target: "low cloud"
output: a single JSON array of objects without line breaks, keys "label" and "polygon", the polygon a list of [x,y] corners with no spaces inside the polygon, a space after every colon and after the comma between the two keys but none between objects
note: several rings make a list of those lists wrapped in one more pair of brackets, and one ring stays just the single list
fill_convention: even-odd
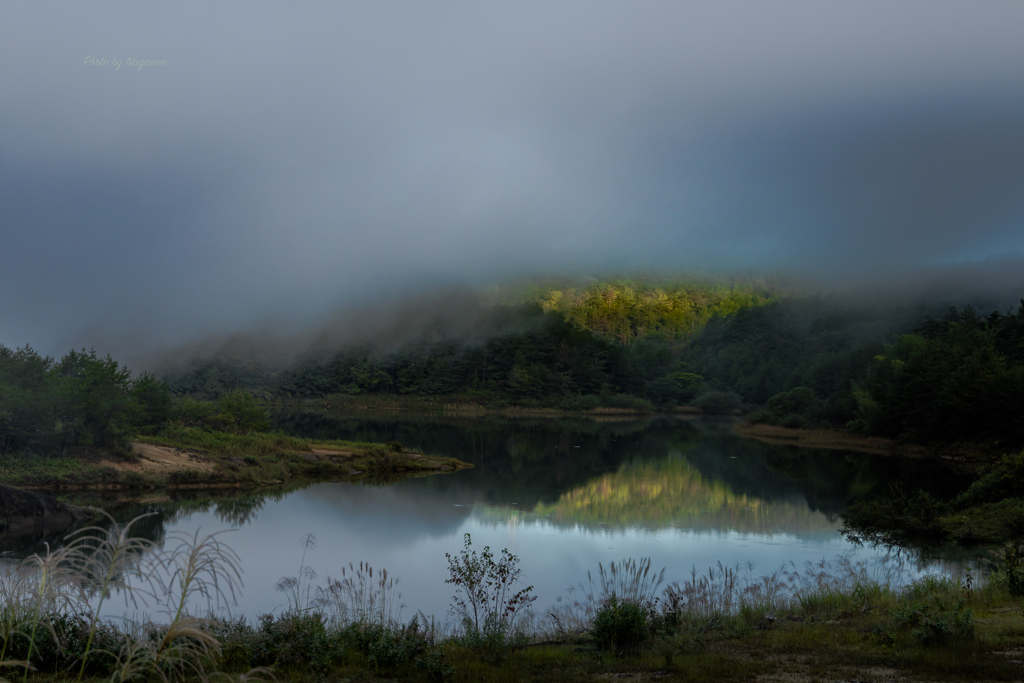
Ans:
[{"label": "low cloud", "polygon": [[[256,329],[265,337],[332,328],[339,311],[371,310],[381,301],[416,300],[432,291],[542,273],[645,269],[789,269],[838,283],[871,282],[914,268],[1024,250],[1024,133],[1022,5],[928,1],[899,3],[650,3],[640,8],[614,3],[518,3],[503,8],[455,2],[285,8],[277,4],[75,5],[56,15],[35,4],[10,5],[2,9],[0,99],[0,344],[32,344],[51,354],[82,344],[143,355]],[[155,63],[142,69],[111,66],[129,59]]]}]

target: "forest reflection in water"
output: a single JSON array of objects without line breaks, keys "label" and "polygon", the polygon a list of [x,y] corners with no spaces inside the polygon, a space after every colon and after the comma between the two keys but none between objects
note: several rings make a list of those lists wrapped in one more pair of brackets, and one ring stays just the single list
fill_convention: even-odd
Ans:
[{"label": "forest reflection in water", "polygon": [[[548,605],[602,562],[647,555],[672,578],[681,578],[694,565],[752,563],[767,572],[790,560],[798,565],[847,552],[869,552],[851,547],[838,533],[841,512],[849,502],[917,474],[914,464],[889,458],[784,448],[737,438],[728,421],[663,418],[624,421],[407,418],[382,419],[318,414],[279,416],[276,427],[299,436],[361,440],[395,440],[428,453],[458,457],[474,464],[474,469],[377,485],[330,483],[241,494],[173,492],[139,500],[95,499],[89,502],[107,507],[122,521],[145,512],[157,513],[138,524],[138,533],[161,543],[169,530],[206,533],[236,527],[226,539],[242,558],[247,588],[240,609],[250,615],[280,607],[282,596],[273,592],[274,583],[298,570],[299,537],[316,532],[321,544],[308,559],[321,576],[337,573],[350,562],[366,561],[401,579],[408,608],[442,615],[447,607],[445,552],[456,552],[469,532],[476,547],[508,548],[521,557],[527,581],[535,585],[542,604]],[[955,486],[931,472],[934,486]]]}]

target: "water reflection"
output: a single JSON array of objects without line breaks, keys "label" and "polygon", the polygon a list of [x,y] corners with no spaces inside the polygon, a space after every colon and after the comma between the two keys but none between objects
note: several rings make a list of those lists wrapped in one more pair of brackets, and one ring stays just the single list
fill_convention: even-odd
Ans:
[{"label": "water reflection", "polygon": [[[600,562],[648,555],[674,579],[696,566],[752,561],[767,571],[787,561],[819,560],[851,549],[837,532],[839,515],[849,502],[914,475],[914,465],[891,459],[784,448],[736,438],[727,421],[654,418],[624,421],[413,418],[374,419],[306,414],[278,416],[277,427],[296,435],[357,440],[396,440],[429,453],[458,457],[474,464],[474,469],[380,485],[325,483],[300,489],[284,486],[255,493],[179,492],[138,499],[93,497],[86,502],[108,508],[121,522],[147,512],[157,513],[139,522],[135,532],[162,545],[169,531],[206,533],[237,527],[225,540],[241,555],[247,589],[241,609],[250,615],[279,608],[284,598],[271,589],[282,576],[294,575],[299,563],[299,539],[310,531],[321,540],[309,561],[323,577],[352,562],[366,561],[400,578],[408,607],[442,615],[448,603],[444,554],[461,548],[463,533],[471,533],[476,546],[507,547],[522,557],[524,570],[546,606]],[[955,486],[931,471],[932,486]],[[35,550],[25,545],[19,555]]]},{"label": "water reflection", "polygon": [[744,493],[735,493],[725,481],[708,480],[683,457],[678,455],[651,462],[626,463],[617,472],[598,477],[565,493],[553,504],[539,503],[534,512],[558,524],[604,525],[611,528],[634,527],[651,529],[672,528],[705,531],[713,530],[763,534],[789,533],[799,536],[833,535],[838,527],[836,517],[811,509],[805,500],[768,500]]}]

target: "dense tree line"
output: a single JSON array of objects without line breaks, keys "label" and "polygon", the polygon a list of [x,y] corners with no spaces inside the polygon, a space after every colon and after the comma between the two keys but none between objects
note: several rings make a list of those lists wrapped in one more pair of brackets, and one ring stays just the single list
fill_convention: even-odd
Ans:
[{"label": "dense tree line", "polygon": [[858,408],[851,427],[868,433],[920,441],[961,442],[988,442],[995,446],[1024,447],[1024,303],[1023,299],[1017,313],[1005,315],[995,312],[983,317],[970,307],[960,311],[953,307],[942,319],[930,318],[912,334],[902,335],[873,360],[864,382],[852,387]]},{"label": "dense tree line", "polygon": [[166,423],[171,413],[171,395],[166,384],[146,372],[133,379],[129,370],[108,356],[102,359],[93,351],[71,351],[58,360],[40,355],[28,346],[13,350],[0,345],[0,452],[29,450],[37,452],[65,451],[74,446],[114,447],[122,445],[135,432]]},{"label": "dense tree line", "polygon": [[[821,298],[797,298],[739,312],[732,317],[715,319],[685,349],[685,358],[697,372],[719,387],[736,393],[745,404],[765,406],[776,397],[771,406],[773,419],[791,418],[789,426],[808,426],[813,422],[845,425],[853,416],[856,406],[852,383],[863,380],[874,357],[883,351],[884,342],[913,328],[913,321],[920,318],[922,312],[893,310],[879,306],[851,306]],[[784,395],[797,388],[804,388],[791,397]],[[807,406],[807,390],[814,396]]]},{"label": "dense tree line", "polygon": [[244,361],[207,363],[171,380],[175,393],[210,398],[241,387],[269,396],[315,397],[333,394],[384,394],[422,396],[458,396],[490,405],[537,405],[584,411],[603,406],[656,409],[691,403],[711,412],[741,407],[755,408],[750,419],[790,427],[826,426],[915,441],[987,441],[994,445],[1024,445],[1023,312],[981,316],[971,307],[932,317],[924,307],[908,308],[880,305],[853,305],[819,297],[793,297],[774,302],[743,288],[719,289],[717,303],[701,309],[708,318],[692,318],[691,334],[682,335],[678,312],[699,301],[709,302],[708,289],[668,290],[604,284],[583,291],[551,289],[519,296],[534,303],[500,305],[504,333],[473,342],[424,342],[388,352],[372,347],[355,348],[274,371]]},{"label": "dense tree line", "polygon": [[750,419],[793,427],[829,426],[917,442],[974,442],[1007,449],[1024,446],[1024,300],[1016,313],[980,315],[974,308],[952,309],[938,318],[915,311],[874,308],[838,308],[823,301],[795,300],[740,312],[731,318],[714,321],[687,349],[686,358],[707,380],[734,390],[745,403],[763,406]]},{"label": "dense tree line", "polygon": [[981,314],[969,307],[929,316],[928,309],[842,303],[821,297],[791,296],[773,300],[768,289],[745,285],[655,285],[617,281],[580,289],[551,287],[512,294],[513,303],[493,303],[493,330],[466,340],[440,336],[398,348],[368,345],[307,358],[284,367],[267,367],[247,358],[217,358],[160,380],[147,372],[135,377],[116,361],[85,351],[72,351],[58,361],[25,349],[0,349],[0,450],[65,450],[70,446],[109,446],[173,420],[232,431],[266,428],[246,391],[264,399],[377,394],[418,397],[455,397],[491,406],[547,406],[580,411],[605,406],[656,410],[689,403],[710,412],[748,407],[751,420],[791,427],[827,426],[919,442],[983,442],[995,448],[1024,446],[1024,300],[1017,312]]},{"label": "dense tree line", "polygon": [[715,319],[770,303],[773,290],[763,282],[712,283],[684,281],[634,279],[594,283],[585,287],[554,285],[512,287],[491,293],[493,333],[474,340],[451,339],[406,345],[399,351],[388,351],[372,345],[346,349],[330,356],[311,358],[286,368],[261,367],[247,358],[219,357],[170,378],[175,393],[208,398],[236,389],[248,389],[265,396],[313,397],[332,394],[384,394],[430,396],[468,394],[481,402],[560,406],[574,410],[603,406],[650,408],[671,406],[691,401],[705,388],[702,380],[681,357],[682,344]]},{"label": "dense tree line", "polygon": [[261,394],[312,397],[333,394],[353,395],[379,393],[422,396],[441,396],[467,392],[485,401],[524,404],[559,404],[563,399],[584,396],[604,396],[605,403],[615,397],[643,398],[648,378],[662,377],[677,369],[679,359],[664,342],[626,345],[574,325],[558,313],[543,311],[539,306],[527,304],[513,308],[521,331],[470,343],[448,341],[407,345],[398,351],[382,352],[372,347],[345,349],[328,358],[310,359],[279,371],[261,370],[243,362],[211,362],[170,380],[174,392],[208,398],[238,387]]},{"label": "dense tree line", "polygon": [[270,429],[267,411],[246,392],[227,392],[216,403],[187,400],[175,402],[169,385],[146,371],[132,378],[132,372],[109,356],[100,358],[94,350],[71,350],[59,360],[39,354],[28,346],[12,350],[0,344],[0,454],[27,452],[39,454],[67,453],[69,449],[96,448],[107,450],[125,449],[131,438],[141,433],[154,433],[172,421],[232,432],[247,432]]}]

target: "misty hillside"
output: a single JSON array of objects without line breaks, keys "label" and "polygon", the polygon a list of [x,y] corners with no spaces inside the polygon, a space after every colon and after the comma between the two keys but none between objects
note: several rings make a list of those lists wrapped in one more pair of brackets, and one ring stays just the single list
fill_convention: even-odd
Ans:
[{"label": "misty hillside", "polygon": [[[186,423],[196,402],[221,401],[244,392],[273,403],[352,397],[380,397],[407,407],[452,403],[497,409],[514,406],[584,412],[601,408],[647,412],[685,408],[710,413],[745,411],[748,421],[792,428],[834,428],[922,443],[969,443],[998,450],[1024,444],[1024,307],[988,311],[933,301],[815,294],[758,281],[702,282],[634,277],[585,283],[537,282],[490,290],[483,298],[458,291],[380,312],[362,326],[352,317],[292,336],[237,335],[207,346],[205,356],[190,347],[158,374],[133,375],[124,365],[91,352],[72,352],[58,361],[31,350],[0,347],[0,450],[36,442],[49,447],[113,443],[138,429],[156,429],[179,414]],[[363,335],[346,332],[355,325]]]},{"label": "misty hillside", "polygon": [[336,342],[336,348],[311,347],[288,363],[260,361],[253,349],[261,344],[255,339],[225,345],[184,372],[164,372],[176,393],[211,398],[242,387],[269,396],[311,397],[332,394],[392,393],[430,396],[478,391],[478,399],[551,403],[568,396],[613,392],[644,398],[647,383],[678,370],[682,346],[712,320],[771,303],[780,292],[761,281],[711,281],[634,278],[583,283],[520,283],[490,290],[484,298],[473,301],[457,294],[450,300],[430,301],[436,315],[424,318],[415,332],[406,324],[398,341],[392,329],[374,339]]},{"label": "misty hillside", "polygon": [[493,334],[477,324],[472,339],[432,334],[401,345],[362,343],[276,367],[226,353],[166,377],[176,395],[210,400],[241,388],[268,399],[308,399],[336,395],[385,395],[439,399],[492,407],[516,406],[587,410],[604,407],[652,411],[690,405],[709,413],[748,408],[753,421],[792,427],[833,427],[913,440],[1024,442],[1019,408],[1024,406],[1024,312],[983,312],[936,303],[890,303],[769,289],[763,283],[669,284],[637,280],[595,281],[582,287],[548,283],[492,291],[484,309]]}]

